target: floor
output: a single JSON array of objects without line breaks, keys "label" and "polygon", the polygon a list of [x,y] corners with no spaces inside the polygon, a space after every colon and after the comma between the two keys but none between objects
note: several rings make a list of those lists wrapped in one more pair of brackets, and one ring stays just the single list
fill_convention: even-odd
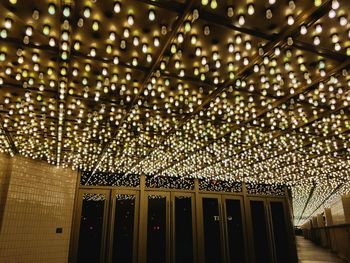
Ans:
[{"label": "floor", "polygon": [[309,240],[307,240],[300,236],[296,236],[297,249],[298,253],[299,261],[301,263],[342,263],[344,262],[335,255],[328,250],[321,247],[317,246]]}]

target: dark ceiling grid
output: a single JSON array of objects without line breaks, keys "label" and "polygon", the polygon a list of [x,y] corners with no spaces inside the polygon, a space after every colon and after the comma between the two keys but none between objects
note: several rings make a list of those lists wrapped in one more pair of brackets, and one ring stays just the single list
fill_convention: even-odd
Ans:
[{"label": "dark ceiling grid", "polygon": [[[315,116],[309,119],[307,123],[303,123],[292,129],[288,129],[283,131],[280,131],[271,138],[268,138],[269,140],[277,138],[287,134],[294,131],[298,131],[299,129],[304,127],[310,125],[318,120],[322,119],[332,114],[334,114],[343,110],[348,107],[342,105],[334,110],[333,111],[325,112],[324,113],[317,116]],[[265,141],[256,144],[233,155],[229,156],[228,156],[224,159],[219,160],[216,162],[209,165],[211,166],[215,165],[224,161],[247,151],[255,148],[264,144],[265,144]],[[259,162],[263,162],[267,160],[272,159],[282,154],[284,154],[295,150],[296,149],[292,149],[290,150],[285,150],[285,151],[269,158],[258,161]],[[333,137],[335,135],[333,134],[326,137],[322,137],[317,140],[321,140],[320,141],[328,139]],[[308,146],[312,144],[314,142],[309,142],[297,148],[303,148]],[[193,172],[192,174],[196,173],[206,168],[207,167],[203,167]],[[167,168],[160,172],[160,173],[167,169],[168,167]]]},{"label": "dark ceiling grid", "polygon": [[[13,139],[10,132],[4,127],[4,122],[2,117],[0,115],[0,126],[3,131],[6,138],[8,142],[11,149],[11,154],[16,154],[19,152]],[[2,12],[7,11],[11,13],[18,24],[19,23],[25,25],[25,24],[20,17],[17,16],[17,15],[7,8],[1,3],[0,4],[0,10],[2,10]],[[11,42],[13,42],[9,39],[7,37],[5,40],[2,38],[0,38],[0,41]],[[31,47],[30,43],[28,46]],[[18,45],[20,44],[18,43],[17,43]],[[41,36],[41,31],[40,34]]]},{"label": "dark ceiling grid", "polygon": [[[277,36],[275,35],[270,35],[260,31],[250,28],[242,26],[237,26],[233,24],[231,20],[226,17],[211,13],[204,10],[200,10],[200,14],[199,19],[208,22],[239,32],[253,36],[264,40],[271,41]],[[297,40],[294,40],[292,46],[296,48],[314,53],[330,59],[336,60],[340,62],[346,60],[347,56],[341,53],[330,50],[320,47],[316,47],[305,42]],[[185,5],[175,1],[161,2],[163,1],[141,0],[136,0],[141,2],[174,12],[181,13],[184,9]],[[320,8],[321,14],[328,11],[330,7],[330,2],[329,0],[324,9]]]},{"label": "dark ceiling grid", "polygon": [[[229,82],[224,83],[221,85],[205,98],[201,105],[194,110],[191,115],[180,122],[179,127],[180,128],[189,120],[199,112],[203,109],[226,88],[231,85],[234,85],[236,80],[246,76],[247,72],[256,64],[260,64],[265,56],[269,56],[273,51],[275,47],[281,45],[285,45],[286,38],[297,33],[301,25],[305,24],[310,25],[317,21],[320,17],[330,9],[331,4],[331,0],[328,0],[319,7],[314,7],[309,10],[302,13],[296,20],[292,26],[287,26],[287,28],[283,28],[279,34],[271,41],[267,43],[264,47],[259,48],[259,52],[250,60],[249,64],[237,72],[237,75],[233,83]],[[168,135],[161,141],[164,142],[170,135],[174,133],[178,129],[174,129],[169,131]],[[138,161],[139,164],[150,155],[151,155],[154,150],[152,150],[147,156]],[[257,114],[257,118],[270,110],[265,109],[267,110]],[[275,108],[286,101],[284,101],[279,104],[274,104]],[[242,124],[243,125],[250,122],[250,120]],[[230,133],[231,131],[227,132]]]},{"label": "dark ceiling grid", "polygon": [[139,97],[143,92],[146,86],[150,79],[157,70],[165,52],[166,52],[176,35],[190,15],[191,15],[193,6],[194,6],[195,0],[190,0],[186,2],[186,6],[182,13],[181,17],[178,17],[174,25],[173,25],[170,33],[168,33],[167,37],[160,51],[157,55],[149,70],[148,71],[146,76],[141,85],[140,91],[136,97],[132,102],[130,108],[124,116],[120,123],[121,123],[112,136],[112,140],[106,143],[103,147],[102,153],[100,155],[96,164],[93,169],[91,174],[86,182],[87,183],[97,170],[99,166],[105,157],[108,149],[113,139],[117,134],[119,129],[122,125],[124,121],[127,117],[130,111],[136,103]]},{"label": "dark ceiling grid", "polygon": [[[341,70],[349,65],[349,60],[344,62],[339,66],[330,71],[328,75],[303,88],[298,88],[295,94],[283,97],[281,99],[274,102],[272,108],[268,109],[267,108],[261,112],[256,114],[255,120],[260,116],[277,107],[291,99],[308,90],[315,86],[319,83],[327,79],[332,75]],[[300,25],[307,23],[303,21],[299,21],[299,26],[295,26],[292,30],[288,31],[286,30],[282,30],[283,36],[279,37],[281,43],[287,37],[289,32],[292,32],[298,30]],[[326,1],[322,7],[318,10],[322,10],[322,12],[316,11],[314,10],[307,13],[315,14],[313,13],[324,14],[324,10],[329,9],[331,1]],[[314,15],[307,15],[308,18],[313,17],[312,21],[309,23],[314,23],[320,17],[314,17]],[[241,124],[243,125],[248,124],[254,119],[252,119]],[[231,133],[231,130],[221,137],[224,137]],[[172,166],[173,164],[168,165],[163,171]],[[270,46],[274,47],[278,44],[270,44]],[[208,143],[207,146],[216,141],[215,140]],[[247,69],[242,69],[243,74]],[[240,74],[239,72],[237,77],[238,79]],[[268,54],[272,49],[267,52]],[[217,142],[220,138],[216,140]],[[158,172],[161,173],[162,171]],[[263,57],[265,56],[260,56]]]}]

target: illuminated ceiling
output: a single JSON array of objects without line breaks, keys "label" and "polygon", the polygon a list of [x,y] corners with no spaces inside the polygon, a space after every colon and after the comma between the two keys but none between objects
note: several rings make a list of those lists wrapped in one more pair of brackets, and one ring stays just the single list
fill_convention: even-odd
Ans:
[{"label": "illuminated ceiling", "polygon": [[[350,46],[349,0],[310,0],[306,1],[264,0],[211,1],[89,0],[80,1],[66,0],[0,0],[0,52],[1,150],[10,154],[18,154],[62,166],[93,172],[109,172],[191,177],[201,177],[250,182],[279,183],[295,186],[294,193],[300,193],[294,202],[307,202],[313,199],[315,188],[322,186],[325,196],[314,202],[325,203],[337,190],[348,191],[350,156],[349,128],[350,78],[349,72]],[[300,215],[305,212],[306,205],[299,205]]]}]

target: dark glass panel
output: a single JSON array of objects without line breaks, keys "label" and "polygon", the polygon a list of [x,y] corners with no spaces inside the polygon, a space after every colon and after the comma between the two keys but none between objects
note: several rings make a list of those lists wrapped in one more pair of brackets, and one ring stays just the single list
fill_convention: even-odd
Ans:
[{"label": "dark glass panel", "polygon": [[252,219],[253,231],[254,249],[255,255],[255,263],[270,263],[269,243],[267,228],[267,224],[265,214],[264,201],[250,201],[251,215]]},{"label": "dark glass panel", "polygon": [[217,198],[202,198],[203,206],[203,211],[204,233],[205,257],[205,263],[216,263],[221,262],[221,248],[220,229],[219,206]]},{"label": "dark glass panel", "polygon": [[147,262],[152,263],[162,263],[166,262],[166,197],[152,195],[148,197],[148,216],[147,239]]},{"label": "dark glass panel", "polygon": [[83,194],[82,210],[80,224],[79,240],[78,249],[77,262],[100,262],[101,249],[101,245],[103,225],[103,221],[105,201],[105,196],[101,194]]},{"label": "dark glass panel", "polygon": [[176,196],[175,199],[175,262],[180,263],[193,263],[193,252],[192,219],[192,201],[191,197]]},{"label": "dark glass panel", "polygon": [[112,262],[120,263],[129,263],[133,262],[133,252],[134,230],[135,202],[135,197],[136,196],[132,195],[116,194],[115,211],[114,231],[113,246],[113,258]]},{"label": "dark glass panel", "polygon": [[291,262],[291,258],[289,252],[290,252],[288,247],[289,243],[288,240],[288,236],[286,222],[284,211],[283,203],[281,202],[271,202],[270,204],[272,220],[273,228],[273,230],[276,254],[276,258],[277,262],[282,263],[287,262]]},{"label": "dark glass panel", "polygon": [[235,263],[245,263],[245,249],[243,231],[243,226],[241,210],[241,204],[239,200],[226,199],[225,204],[226,202],[226,216],[228,239],[230,262]]}]

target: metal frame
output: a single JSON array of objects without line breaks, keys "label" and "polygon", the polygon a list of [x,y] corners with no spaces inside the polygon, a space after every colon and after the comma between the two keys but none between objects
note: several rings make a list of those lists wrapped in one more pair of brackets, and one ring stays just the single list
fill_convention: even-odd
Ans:
[{"label": "metal frame", "polygon": [[226,218],[226,199],[239,200],[241,205],[241,212],[243,227],[246,262],[254,262],[254,250],[252,221],[250,207],[250,201],[262,201],[264,204],[268,235],[270,240],[269,247],[272,262],[276,262],[274,251],[272,218],[269,205],[271,201],[277,201],[282,202],[285,215],[288,236],[290,244],[290,249],[293,253],[296,246],[293,246],[293,230],[290,218],[289,203],[288,203],[286,191],[284,196],[276,195],[266,195],[248,194],[244,183],[242,187],[242,192],[230,192],[220,191],[216,192],[204,191],[199,190],[199,182],[196,178],[194,184],[194,189],[189,190],[157,188],[145,188],[145,176],[140,176],[140,185],[137,187],[83,186],[79,186],[78,195],[74,215],[74,230],[71,240],[71,245],[70,262],[75,262],[77,251],[80,223],[80,218],[83,193],[102,193],[106,195],[106,205],[108,205],[105,211],[104,226],[104,235],[101,253],[106,256],[107,262],[111,262],[112,256],[112,246],[115,212],[115,194],[131,194],[136,196],[135,205],[134,242],[134,263],[139,262],[145,262],[147,254],[147,234],[148,196],[153,195],[160,195],[166,197],[166,237],[167,241],[166,248],[166,262],[175,262],[175,198],[178,196],[186,196],[191,197],[192,203],[192,212],[193,254],[194,262],[205,262],[203,211],[202,200],[204,197],[217,198],[219,207],[221,252],[223,256],[222,262],[229,262],[228,233]]},{"label": "metal frame", "polygon": [[147,229],[148,209],[148,197],[154,195],[158,195],[162,196],[166,198],[166,255],[165,253],[166,258],[166,262],[170,262],[170,257],[171,259],[170,252],[171,254],[170,243],[171,234],[170,227],[171,220],[170,215],[170,198],[171,196],[169,192],[161,191],[147,191],[146,194],[146,198],[142,202],[145,208],[145,214],[141,217],[143,218],[145,222],[144,227],[145,225],[145,228],[141,230],[145,233],[144,246],[146,249],[144,250],[144,254],[141,256],[145,259],[147,259]]},{"label": "metal frame", "polygon": [[240,202],[241,216],[242,221],[243,235],[245,251],[244,252],[246,262],[248,259],[248,244],[247,231],[247,227],[245,211],[244,198],[243,196],[231,195],[222,195],[223,211],[225,220],[223,220],[225,238],[226,257],[227,262],[232,262],[230,261],[229,242],[228,235],[227,216],[226,200],[237,200]]},{"label": "metal frame", "polygon": [[129,195],[135,196],[134,223],[133,236],[133,263],[137,263],[138,247],[137,241],[139,226],[138,221],[139,223],[139,191],[135,190],[124,190],[114,189],[116,190],[111,190],[110,210],[110,221],[108,225],[109,227],[108,236],[107,252],[106,254],[107,262],[112,262],[113,256],[113,251],[112,253],[113,245],[114,233],[116,209],[116,195],[118,194]]},{"label": "metal frame", "polygon": [[104,212],[103,219],[102,236],[101,243],[100,262],[103,262],[106,250],[106,241],[107,227],[109,216],[109,209],[110,195],[110,191],[106,190],[84,189],[82,189],[77,192],[78,198],[77,205],[75,213],[76,213],[73,231],[74,231],[73,237],[71,241],[71,246],[72,254],[71,258],[69,262],[77,262],[78,249],[80,229],[80,221],[81,223],[80,217],[82,210],[83,195],[87,193],[98,194],[102,194],[106,197],[104,205]]},{"label": "metal frame", "polygon": [[171,220],[170,224],[171,232],[171,258],[173,262],[176,262],[176,253],[175,240],[176,236],[175,219],[175,198],[179,196],[182,197],[190,197],[191,199],[191,204],[192,224],[192,230],[193,254],[193,258],[194,262],[197,262],[197,248],[196,244],[197,240],[196,229],[196,218],[197,218],[195,213],[196,209],[195,195],[194,193],[178,192],[171,192]]},{"label": "metal frame", "polygon": [[199,262],[205,262],[205,255],[204,250],[205,252],[204,235],[204,230],[203,211],[203,198],[210,198],[217,199],[218,201],[219,222],[220,234],[221,252],[222,258],[221,262],[225,263],[226,258],[226,254],[225,256],[226,251],[224,228],[222,221],[223,215],[222,201],[222,197],[220,194],[216,193],[209,194],[207,193],[201,193],[199,194],[200,198],[200,202],[198,203],[197,204],[201,212],[201,215],[197,218],[197,222],[200,227],[202,233],[202,237],[199,241],[201,249],[200,253],[201,255],[201,261]]}]

